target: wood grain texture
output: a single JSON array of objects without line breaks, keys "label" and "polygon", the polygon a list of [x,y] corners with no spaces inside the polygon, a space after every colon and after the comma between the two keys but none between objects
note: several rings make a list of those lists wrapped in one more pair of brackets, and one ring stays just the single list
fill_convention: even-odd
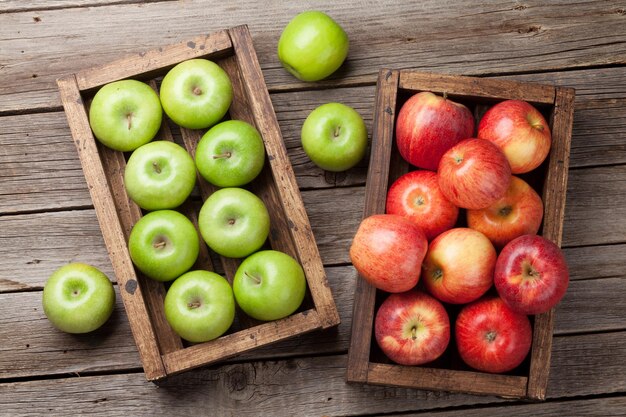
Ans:
[{"label": "wood grain texture", "polygon": [[35,12],[40,10],[61,9],[80,7],[86,7],[103,6],[119,4],[140,3],[144,3],[152,1],[169,1],[167,0],[30,0],[26,2],[19,0],[2,0],[0,3],[0,13],[31,12]]},{"label": "wood grain texture", "polygon": [[[572,88],[559,88],[555,90],[554,102],[550,117],[552,140],[547,170],[543,184],[542,200],[544,207],[544,215],[542,227],[542,236],[561,247],[564,220],[571,139],[575,93]],[[554,324],[554,308],[549,311],[535,316],[534,321],[530,369],[526,397],[537,400],[545,400],[552,345],[552,336]]]},{"label": "wood grain texture", "polygon": [[[598,417],[602,417],[623,416],[626,408],[626,396],[567,401],[557,401],[544,403],[530,404],[521,404],[481,408],[480,406],[475,408],[459,410],[438,412],[432,415],[439,417],[483,417],[487,415],[503,416],[504,415],[512,415],[522,417],[547,417],[572,415],[574,413],[579,416]],[[413,417],[422,416],[426,413],[412,413],[408,414],[402,414],[403,417]]]},{"label": "wood grain texture", "polygon": [[[3,122],[0,126],[0,162],[4,168],[0,173],[0,214],[37,210],[60,209],[91,206],[91,202],[65,117],[62,112],[3,117]],[[626,123],[624,119],[626,108],[626,67],[606,69],[523,75],[515,75],[512,79],[570,86],[577,89],[570,163],[574,168],[598,165],[626,163]],[[330,173],[317,168],[304,153],[300,144],[300,130],[305,119],[315,107],[329,101],[342,102],[355,108],[363,117],[371,133],[375,86],[360,87],[272,94],[271,98],[299,187],[303,189],[355,186],[365,184],[368,161],[367,156],[354,168],[344,173]]]},{"label": "wood grain texture", "polygon": [[[0,216],[0,292],[13,291],[21,289],[41,289],[47,278],[53,271],[65,263],[74,261],[91,263],[113,278],[114,276],[94,210],[83,210],[9,216]],[[626,214],[622,207],[626,202],[626,194],[617,197],[617,202],[605,197],[606,193],[620,193],[626,183],[626,172],[611,175],[617,168],[601,168],[603,173],[596,184],[593,180],[593,170],[586,169],[571,171],[564,237],[566,244],[581,238],[601,242],[603,235],[626,242],[626,231],[621,220]],[[328,266],[349,263],[348,250],[363,213],[364,187],[302,191],[302,195],[324,264]],[[592,246],[568,247],[564,249],[572,280],[623,276],[626,259],[626,243]],[[568,217],[584,223],[586,228],[582,231],[568,225]],[[602,211],[602,216],[597,217],[591,212],[585,214],[585,208],[579,205]],[[594,229],[601,229],[596,236]],[[345,209],[337,210],[338,204]]]},{"label": "wood grain texture", "polygon": [[393,386],[455,392],[467,392],[469,386],[473,393],[488,395],[494,395],[506,397],[526,397],[528,378],[521,376],[497,375],[478,372],[461,371],[422,367],[400,366],[392,364],[369,363],[366,383],[377,385]]},{"label": "wood grain texture", "polygon": [[[115,313],[103,328],[91,336],[74,336],[63,333],[53,328],[45,317],[41,308],[41,291],[30,291],[20,293],[0,294],[0,351],[17,352],[10,355],[0,355],[0,378],[33,377],[45,375],[55,375],[76,372],[80,373],[92,371],[115,371],[123,369],[140,369],[141,365],[121,299],[118,295]],[[349,331],[355,275],[352,267],[333,267],[325,269],[341,315],[344,320],[337,328],[306,334],[265,347],[259,347],[250,352],[239,355],[236,361],[292,357],[313,354],[326,354],[346,351],[349,338]],[[29,313],[29,320],[20,320],[25,313]]]},{"label": "wood grain texture", "polygon": [[[287,360],[230,364],[191,372],[183,376],[171,378],[157,387],[146,382],[142,374],[108,375],[0,384],[0,404],[4,413],[14,416],[33,414],[75,415],[82,414],[115,416],[120,415],[171,415],[173,409],[179,414],[208,410],[217,415],[257,416],[262,415],[348,415],[394,413],[503,402],[500,398],[398,388],[366,386],[344,383],[346,355],[299,358]],[[555,337],[548,398],[560,398],[625,392],[626,387],[626,364],[622,359],[626,352],[623,342],[626,332]],[[137,401],[138,397],[150,401]]]},{"label": "wood grain texture", "polygon": [[115,371],[140,368],[141,364],[118,289],[115,285],[116,304],[111,318],[98,330],[88,334],[74,335],[62,332],[52,326],[45,316],[41,303],[41,292],[28,292],[9,294],[0,294],[0,351],[11,353],[0,355],[0,379],[65,374],[78,374],[89,372]]},{"label": "wood grain texture", "polygon": [[599,167],[570,170],[569,174],[567,198],[562,245],[567,246],[600,245],[626,243],[626,206],[623,202],[626,197],[626,165],[619,165],[615,166]]},{"label": "wood grain texture", "polygon": [[90,127],[84,104],[74,76],[57,80],[65,111],[88,187],[93,201],[100,203],[95,206],[96,213],[115,275],[122,290],[122,297],[129,319],[131,327],[145,371],[146,377],[150,379],[157,379],[165,376],[163,364],[160,357],[156,338],[143,299],[142,289],[137,285],[137,280],[127,247],[124,235],[106,177]]},{"label": "wood grain texture", "polygon": [[163,360],[167,373],[171,375],[224,360],[239,354],[244,353],[263,345],[267,345],[310,332],[314,330],[318,330],[322,327],[321,319],[315,309],[310,309],[302,312],[293,314],[285,318],[260,324],[238,332],[225,335],[211,341],[195,345],[163,355]]},{"label": "wood grain texture", "polygon": [[[544,71],[625,63],[626,59],[624,16],[619,6],[610,2],[594,1],[572,4],[532,1],[519,5],[506,2],[481,3],[480,8],[472,1],[454,2],[371,3],[360,9],[356,19],[353,5],[325,0],[316,4],[315,8],[326,11],[344,27],[351,39],[348,61],[332,78],[344,84],[366,78],[373,83],[379,68],[393,64],[394,68],[415,68],[427,71],[437,68],[437,72],[471,75],[510,72]],[[272,1],[254,5],[241,0],[212,6],[210,12],[202,1],[117,5],[81,9],[71,14],[62,9],[38,12],[39,22],[34,22],[32,12],[0,14],[0,62],[5,66],[1,69],[0,92],[4,99],[0,104],[0,111],[16,111],[61,105],[53,82],[59,76],[170,43],[186,41],[197,35],[245,23],[250,26],[268,85],[273,89],[310,87],[310,84],[299,82],[282,68],[276,55],[276,46],[280,33],[290,19],[302,10],[302,5]],[[47,50],[39,50],[37,39],[46,39]]]},{"label": "wood grain texture", "polygon": [[499,100],[512,99],[523,100],[533,103],[554,104],[555,88],[547,85],[520,83],[514,81],[497,79],[481,79],[469,77],[460,78],[455,76],[429,73],[401,72],[398,84],[399,88],[414,91],[428,91],[443,95],[445,93],[452,96],[459,95],[474,100],[478,100],[486,98]]},{"label": "wood grain texture", "polygon": [[[10,216],[0,216],[0,244],[0,292],[24,288],[40,288],[51,273],[66,262],[79,261],[90,263],[100,268],[110,276],[114,276],[107,254],[94,210],[87,210],[55,212]],[[316,237],[322,259],[325,265],[344,264],[349,261],[347,251],[362,213],[364,188],[347,188],[304,191],[302,197],[310,215],[311,227]],[[344,206],[344,210],[337,210],[337,204]],[[50,247],[54,247],[54,253],[50,252]],[[334,222],[329,222],[328,218],[333,218]]]},{"label": "wood grain texture", "polygon": [[164,75],[168,69],[182,61],[197,58],[214,59],[219,56],[225,55],[231,52],[232,45],[227,31],[218,31],[208,35],[198,36],[177,44],[168,45],[142,52],[134,56],[124,57],[102,65],[80,71],[75,74],[78,86],[81,91],[97,88],[114,81],[131,77],[142,79],[148,79],[158,75]]},{"label": "wood grain texture", "polygon": [[[30,291],[20,293],[0,294],[0,351],[19,353],[0,356],[0,370],[4,370],[0,378],[23,377],[60,374],[76,372],[115,370],[137,368],[141,366],[120,297],[117,301],[116,313],[103,329],[92,337],[76,337],[62,333],[52,327],[41,311],[41,292]],[[620,302],[626,288],[626,277],[576,281],[572,282],[564,299],[557,308],[555,320],[555,335],[565,335],[575,333],[625,330],[626,307]],[[259,348],[234,358],[239,361],[347,352],[349,344],[356,275],[352,266],[326,267],[326,273],[337,304],[342,321],[338,328],[307,334],[266,347]],[[26,312],[34,314],[26,321],[20,320]]]}]

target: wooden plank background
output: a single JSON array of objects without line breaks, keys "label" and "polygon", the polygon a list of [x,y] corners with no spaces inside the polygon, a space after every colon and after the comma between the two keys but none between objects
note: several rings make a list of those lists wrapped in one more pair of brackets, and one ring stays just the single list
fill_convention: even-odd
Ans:
[{"label": "wooden plank background", "polygon": [[[0,415],[52,414],[168,415],[202,411],[230,415],[333,415],[386,414],[420,415],[430,410],[440,410],[439,415],[620,415],[626,407],[626,301],[626,115],[626,4],[617,1],[555,2],[452,1],[372,2],[242,2],[96,0],[4,1],[0,6],[0,332]],[[337,329],[305,336],[241,356],[224,363],[178,376],[158,386],[146,383],[120,298],[111,321],[91,335],[71,336],[53,330],[41,311],[41,288],[52,271],[70,260],[92,263],[115,280],[54,82],[57,77],[123,56],[244,23],[249,25],[273,104],[343,323]],[[568,293],[556,313],[555,335],[547,402],[540,404],[523,404],[492,397],[344,384],[356,273],[349,263],[348,248],[363,210],[367,158],[347,173],[331,174],[314,167],[299,145],[299,130],[310,110],[327,101],[339,101],[357,108],[371,129],[376,73],[381,66],[448,73],[490,76],[573,87],[577,90],[563,245],[573,278]],[[344,26],[352,42],[348,61],[331,80],[308,84],[300,83],[281,68],[274,51],[280,32],[292,16],[307,7],[326,11]]]}]

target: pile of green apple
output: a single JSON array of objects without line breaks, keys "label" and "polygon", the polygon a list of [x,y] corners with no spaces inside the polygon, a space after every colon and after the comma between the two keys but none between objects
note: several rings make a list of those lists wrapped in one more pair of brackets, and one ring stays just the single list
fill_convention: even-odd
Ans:
[{"label": "pile of green apple", "polygon": [[[232,102],[232,84],[226,72],[215,63],[204,59],[193,59],[174,66],[163,78],[159,96],[148,84],[135,80],[122,80],[105,85],[95,94],[89,110],[89,121],[95,136],[101,143],[117,151],[130,152],[124,175],[124,183],[129,198],[147,212],[132,228],[128,244],[131,259],[138,270],[151,279],[171,283],[164,301],[165,317],[177,334],[191,342],[203,342],[217,338],[229,329],[235,318],[235,303],[248,315],[259,320],[276,320],[292,314],[302,303],[306,290],[305,274],[299,263],[287,254],[272,250],[262,250],[270,230],[270,217],[264,201],[243,187],[256,178],[264,166],[265,148],[261,135],[254,126],[239,120],[222,121]],[[71,263],[60,269],[45,287],[44,304],[48,317],[60,329],[71,332],[91,331],[103,324],[111,313],[115,297],[109,280],[96,268]],[[224,277],[209,271],[191,270],[200,252],[200,237],[192,221],[176,209],[188,199],[196,183],[196,172],[219,189],[206,199],[198,215],[198,228],[203,241],[217,254],[232,258],[245,258],[236,272],[232,287]],[[177,125],[192,129],[208,129],[197,145],[195,160],[182,146],[170,141],[153,141],[161,125],[163,111]],[[98,309],[98,314],[87,314],[89,308]],[[81,317],[89,323],[80,323]]]},{"label": "pile of green apple", "polygon": [[[265,161],[263,138],[254,126],[239,120],[224,120],[233,99],[233,88],[228,75],[217,63],[204,59],[192,59],[175,65],[164,77],[158,93],[141,81],[129,79],[106,84],[94,96],[89,109],[89,121],[95,137],[106,146],[119,152],[130,152],[124,175],[124,183],[128,196],[147,213],[133,226],[128,243],[131,259],[138,270],[151,279],[171,283],[164,301],[165,315],[172,328],[183,338],[192,342],[208,341],[218,337],[228,330],[234,319],[236,305],[253,318],[266,321],[286,317],[298,309],[305,295],[306,281],[302,266],[289,255],[274,250],[262,250],[270,231],[270,216],[262,200],[243,187],[259,176]],[[73,333],[91,332],[106,322],[113,309],[115,294],[108,277],[92,266],[73,263],[58,269],[45,285],[43,301],[45,312],[52,323],[62,330]],[[278,43],[278,56],[285,69],[302,81],[318,81],[330,76],[342,65],[348,53],[349,41],[345,32],[329,15],[316,11],[306,11],[296,16],[285,28]],[[344,171],[356,165],[365,155],[367,144],[367,130],[361,116],[352,108],[340,103],[326,103],[311,112],[302,127],[301,138],[304,151],[318,167],[331,171]],[[198,257],[201,243],[199,235],[213,252],[226,257],[243,259],[231,285],[221,276],[211,271],[191,270]],[[195,161],[181,145],[167,141],[153,141],[163,122],[163,111],[174,124],[191,129],[208,129],[197,145]],[[192,222],[176,209],[187,200],[195,187],[197,174],[220,189],[206,199],[198,215],[198,232]]]}]

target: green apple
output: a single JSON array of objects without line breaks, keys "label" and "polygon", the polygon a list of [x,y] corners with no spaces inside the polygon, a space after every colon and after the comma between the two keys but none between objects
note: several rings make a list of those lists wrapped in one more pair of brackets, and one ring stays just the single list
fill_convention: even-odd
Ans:
[{"label": "green apple", "polygon": [[233,289],[235,297],[237,303],[246,314],[256,319],[266,321],[279,319],[288,316],[297,310],[303,301],[306,290],[306,282],[304,272],[300,264],[292,257],[282,252],[271,250],[264,250],[251,255],[242,262],[235,275],[233,282]]},{"label": "green apple", "polygon": [[221,276],[213,272],[201,270],[186,272],[174,281],[167,292],[164,302],[165,317],[172,328],[179,336],[188,341],[196,343],[204,342],[215,339],[225,333],[233,323],[235,315],[235,303],[232,289],[229,283]]},{"label": "green apple", "polygon": [[214,193],[206,199],[199,213],[198,223],[201,235],[209,247],[220,255],[233,258],[242,258],[247,256],[261,248],[269,235],[270,225],[270,218],[266,206],[260,198],[245,189],[237,188],[223,188]]},{"label": "green apple", "polygon": [[200,244],[197,232],[192,222],[181,213],[171,210],[160,210],[146,214],[134,225],[131,231],[128,244],[131,258],[136,267],[147,276],[158,281],[170,281],[177,278],[192,267],[198,257]]},{"label": "green apple", "polygon": [[93,99],[89,111],[89,122],[95,136],[99,141],[108,147],[120,151],[131,151],[151,141],[157,133],[160,127],[162,119],[162,110],[160,101],[158,96],[152,88],[146,84],[135,80],[123,80],[107,84],[98,90]]},{"label": "green apple", "polygon": [[365,124],[359,113],[352,108],[340,103],[328,103],[318,107],[309,114],[302,127],[301,136],[302,145],[305,152],[314,163],[322,169],[335,172],[344,171],[354,166],[362,159],[366,152],[368,136]]},{"label": "green apple", "polygon": [[204,59],[192,59],[178,64],[169,71],[163,79],[160,90],[161,103],[166,114],[177,124],[183,127],[193,129],[201,129],[210,127],[224,117],[231,103],[233,94],[232,85],[227,73],[214,62]]},{"label": "green apple", "polygon": [[124,183],[129,197],[143,209],[150,210],[170,209],[177,207],[183,203],[192,192],[196,179],[196,171],[194,161],[184,148],[177,144],[167,141],[155,141],[142,146],[132,153],[125,168]]},{"label": "green apple", "polygon": [[44,311],[47,317],[53,325],[64,332],[73,333],[86,333],[97,329],[103,325],[112,314],[115,303],[115,294],[113,286],[106,275],[96,268],[90,265],[79,263],[70,263],[56,270],[47,281],[44,287],[42,301]]},{"label": "green apple", "polygon": [[281,34],[278,44],[278,57],[284,67],[297,78],[304,81],[316,81],[324,79],[336,71],[342,64],[347,56],[349,47],[349,40],[345,31],[329,16],[319,11],[307,11],[299,14],[290,21]]},{"label": "green apple", "polygon": [[220,187],[237,187],[248,183],[254,179],[262,170],[265,158],[265,148],[260,134],[256,128],[245,122],[237,120],[228,120],[213,127],[202,137],[197,146],[195,157],[196,165],[201,175],[209,182]]}]

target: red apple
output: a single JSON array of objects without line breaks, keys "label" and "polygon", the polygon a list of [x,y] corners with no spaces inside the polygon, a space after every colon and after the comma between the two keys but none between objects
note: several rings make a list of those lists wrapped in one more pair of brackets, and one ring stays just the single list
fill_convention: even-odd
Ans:
[{"label": "red apple", "polygon": [[455,304],[468,303],[481,297],[491,286],[493,282],[493,274],[496,261],[496,252],[489,239],[480,232],[467,228],[455,228],[442,233],[430,243],[423,265],[423,279],[426,289],[438,299],[445,302]]},{"label": "red apple", "polygon": [[536,234],[540,227],[543,216],[543,204],[539,195],[524,181],[517,177],[513,176],[505,195],[490,206],[484,209],[467,211],[467,222],[469,227],[479,231],[487,236],[498,250],[502,248],[510,241],[525,234]]},{"label": "red apple", "polygon": [[402,365],[419,365],[433,361],[443,354],[447,347],[450,339],[450,325],[449,318],[445,309],[441,303],[432,297],[424,293],[416,291],[408,292],[390,295],[381,305],[376,315],[375,322],[375,336],[378,344],[385,355],[395,362]]},{"label": "red apple", "polygon": [[507,372],[519,366],[529,353],[532,341],[532,331],[530,321],[527,316],[513,311],[498,297],[493,297],[479,300],[464,307],[458,315],[455,326],[455,334],[457,346],[461,357],[466,364],[475,369],[486,372],[495,373]]},{"label": "red apple", "polygon": [[528,172],[538,167],[544,160],[549,152],[551,144],[551,135],[549,126],[545,119],[539,111],[527,102],[516,100],[508,100],[499,103],[488,110],[481,119],[478,129],[478,137],[492,141],[502,149],[510,164],[512,173],[516,174]]},{"label": "red apple", "polygon": [[505,195],[511,179],[511,171],[508,161],[500,149],[492,143],[486,140],[471,138],[463,141],[448,150],[441,159],[438,171],[438,177],[441,190],[448,200],[459,207],[470,209],[481,209],[489,206]]},{"label": "red apple", "polygon": [[540,314],[548,311],[560,301],[566,292],[569,282],[569,271],[563,253],[557,245],[541,236],[531,235],[524,235],[513,240],[503,248],[497,260],[494,278],[495,286],[500,296],[509,307],[515,311],[525,314]]},{"label": "red apple", "polygon": [[421,227],[429,241],[441,233],[452,228],[456,224],[459,209],[446,199],[439,187],[436,173],[430,171],[418,170],[407,173],[396,180],[391,186],[387,195],[386,206],[387,213],[401,215],[413,221]]},{"label": "red apple", "polygon": [[393,293],[408,291],[416,285],[420,276],[421,267],[428,245],[427,240],[422,230],[414,223],[408,219],[395,215],[382,214],[368,217],[361,222],[350,248],[350,255],[353,265],[362,277],[376,288]]},{"label": "red apple", "polygon": [[420,168],[436,171],[442,155],[450,148],[460,141],[473,136],[475,127],[473,115],[466,106],[429,92],[421,92],[414,95],[405,102],[399,112],[396,124],[396,138],[399,152],[406,161]]}]

